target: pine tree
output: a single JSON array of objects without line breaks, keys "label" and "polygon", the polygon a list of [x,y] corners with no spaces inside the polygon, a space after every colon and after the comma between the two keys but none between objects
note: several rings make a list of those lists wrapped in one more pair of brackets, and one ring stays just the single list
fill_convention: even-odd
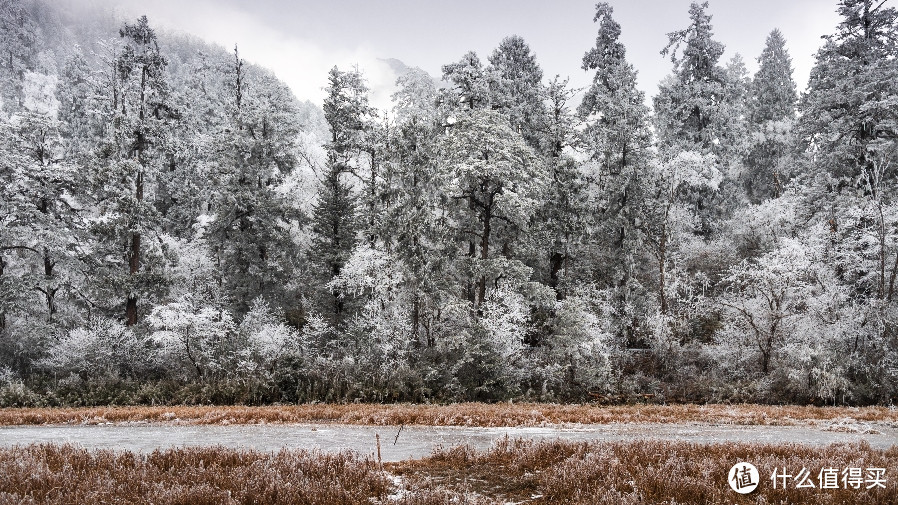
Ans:
[{"label": "pine tree", "polygon": [[873,0],[842,0],[838,10],[843,19],[835,35],[826,37],[826,43],[818,53],[809,79],[808,90],[800,102],[801,119],[798,125],[798,132],[805,144],[814,148],[817,165],[835,179],[834,183],[838,189],[857,186],[862,171],[872,166],[871,147],[881,140],[894,139],[898,134],[898,108],[894,106],[898,92],[898,70],[895,62],[898,55],[898,10]]},{"label": "pine tree", "polygon": [[[331,132],[331,139],[327,146],[327,166],[319,182],[318,200],[314,208],[312,217],[313,233],[312,261],[319,266],[315,277],[322,287],[340,274],[355,248],[359,229],[357,212],[358,200],[346,178],[351,173],[363,179],[361,154],[367,149],[367,135],[370,130],[369,117],[371,111],[367,97],[367,89],[359,71],[343,72],[335,66],[329,73],[328,95],[324,102],[324,113]],[[332,322],[338,325],[344,320],[348,294],[335,288],[320,297],[322,306]]]},{"label": "pine tree", "polygon": [[491,75],[490,90],[490,101],[492,108],[508,116],[513,128],[519,131],[531,147],[542,153],[550,148],[546,139],[546,131],[547,111],[544,103],[545,93],[542,83],[543,73],[525,40],[518,36],[505,37],[489,58],[490,66],[487,72]]},{"label": "pine tree", "polygon": [[796,85],[793,79],[792,60],[785,46],[786,42],[780,30],[774,29],[767,37],[764,49],[758,59],[759,69],[754,76],[750,89],[749,118],[752,124],[760,125],[767,121],[776,121],[794,118],[797,99]]},{"label": "pine tree", "polygon": [[447,291],[446,259],[451,246],[444,235],[447,231],[439,226],[440,205],[435,169],[435,145],[438,131],[436,103],[437,91],[432,78],[420,69],[413,70],[397,79],[398,90],[393,96],[398,124],[391,131],[390,146],[391,160],[385,165],[383,198],[385,210],[379,225],[379,234],[383,239],[386,250],[403,266],[410,305],[408,317],[410,332],[416,343],[423,341],[429,348],[436,344],[432,321],[439,309],[438,303],[442,293]]},{"label": "pine tree", "polygon": [[442,100],[448,109],[463,108],[470,110],[486,106],[489,102],[489,88],[490,82],[487,70],[483,66],[479,58],[475,52],[468,52],[457,62],[442,66],[443,81],[451,83],[452,87],[448,94],[444,93]]},{"label": "pine tree", "polygon": [[827,258],[839,281],[851,286],[855,299],[893,299],[898,275],[898,254],[892,245],[897,225],[890,209],[894,206],[893,196],[898,188],[898,176],[893,168],[898,162],[898,9],[885,6],[885,2],[869,0],[843,0],[837,9],[842,18],[836,34],[828,37],[819,52],[809,80],[808,91],[800,100],[797,133],[806,151],[808,187],[805,213],[824,221],[830,235]]},{"label": "pine tree", "polygon": [[165,289],[160,243],[155,241],[160,226],[160,216],[155,200],[162,165],[168,160],[165,151],[171,123],[178,117],[170,102],[170,92],[166,78],[167,61],[160,51],[156,35],[144,15],[134,24],[126,23],[119,32],[124,44],[110,63],[114,72],[109,78],[96,117],[101,120],[98,128],[105,128],[103,142],[96,151],[100,161],[93,175],[103,215],[95,220],[94,230],[110,249],[97,256],[107,270],[103,278],[105,286],[116,297],[125,296],[125,322],[130,326],[139,322],[139,300],[161,292]]},{"label": "pine tree", "polygon": [[[649,149],[651,141],[648,119],[649,112],[644,103],[644,95],[636,86],[636,72],[626,59],[626,49],[620,41],[621,27],[612,17],[613,9],[606,3],[598,3],[594,20],[599,26],[596,43],[583,57],[583,70],[595,70],[592,83],[578,109],[579,116],[587,124],[581,136],[582,144],[591,158],[600,168],[593,183],[593,213],[588,213],[594,220],[588,232],[598,243],[606,244],[602,264],[594,265],[595,271],[603,277],[602,283],[615,289],[621,309],[631,304],[638,260],[640,252],[638,225],[640,217],[639,202],[645,196],[643,175],[650,157]],[[623,328],[632,328],[631,322],[622,320],[619,325]]]},{"label": "pine tree", "polygon": [[594,21],[600,24],[595,46],[583,56],[583,70],[595,70],[592,83],[578,109],[578,114],[586,123],[586,128],[582,137],[593,160],[599,163],[608,174],[622,174],[644,162],[650,139],[647,120],[648,110],[644,103],[644,94],[636,88],[636,72],[626,60],[624,45],[618,40],[621,32],[620,26],[611,16],[614,10],[606,3],[598,3]]},{"label": "pine tree", "polygon": [[19,110],[22,106],[24,76],[26,71],[32,68],[34,58],[37,54],[37,27],[25,8],[21,0],[0,0],[0,103],[5,110],[11,112]]},{"label": "pine tree", "polygon": [[797,99],[796,86],[792,76],[791,59],[785,47],[785,40],[780,31],[775,29],[768,36],[764,50],[758,59],[759,69],[751,83],[747,105],[750,139],[743,162],[746,168],[743,182],[749,200],[756,203],[782,194],[784,186],[790,180],[789,155],[793,149],[792,129]]},{"label": "pine tree", "polygon": [[[357,200],[351,188],[344,178],[344,170],[331,160],[323,177],[319,183],[318,200],[313,209],[312,222],[313,239],[311,251],[312,255],[311,259],[320,269],[315,277],[321,287],[340,274],[357,243]],[[337,325],[344,319],[347,294],[336,289],[328,293],[329,302],[321,301],[323,307],[330,316],[331,321]]]},{"label": "pine tree", "polygon": [[[726,74],[718,62],[724,51],[724,45],[712,39],[713,35],[710,15],[706,13],[708,2],[700,4],[692,3],[689,10],[691,24],[685,29],[668,34],[669,42],[662,51],[662,55],[669,55],[674,67],[672,80],[661,84],[658,95],[654,98],[658,135],[664,148],[711,150],[723,117],[721,107],[725,99]],[[678,51],[683,45],[682,54]]]},{"label": "pine tree", "polygon": [[467,256],[464,261],[456,260],[463,270],[460,274],[465,296],[475,308],[480,308],[486,300],[488,286],[495,287],[499,281],[519,283],[529,278],[529,274],[521,278],[521,263],[514,253],[514,249],[524,234],[540,200],[547,176],[544,164],[540,163],[520,135],[514,132],[504,115],[491,111],[475,111],[461,115],[440,140],[438,170],[442,188],[438,191],[452,202],[449,209],[454,221],[450,226],[456,231],[458,243],[467,245]]},{"label": "pine tree", "polygon": [[[724,44],[713,40],[712,17],[707,13],[708,3],[691,3],[689,11],[691,23],[687,28],[668,34],[669,42],[662,51],[662,55],[669,55],[674,66],[673,75],[659,86],[659,92],[654,99],[655,123],[659,146],[659,154],[663,162],[670,162],[682,153],[691,151],[703,154],[713,154],[717,165],[726,167],[738,158],[733,152],[731,140],[739,137],[741,132],[740,107],[737,82],[730,82],[733,75],[720,65],[720,59],[724,51]],[[707,186],[691,188],[687,199],[700,223],[697,234],[706,239],[712,237],[737,200],[731,196],[736,194],[734,180],[725,180],[720,192]]]},{"label": "pine tree", "polygon": [[235,48],[232,71],[227,73],[229,93],[229,117],[218,137],[219,152],[215,154],[217,165],[213,173],[214,189],[210,204],[215,220],[209,224],[206,235],[220,269],[222,288],[235,314],[242,315],[249,311],[254,300],[262,295],[277,305],[289,303],[285,298],[285,280],[293,276],[295,252],[290,236],[290,224],[302,221],[302,216],[292,210],[277,188],[295,167],[295,140],[298,135],[295,98],[288,89],[267,73],[248,71]]}]

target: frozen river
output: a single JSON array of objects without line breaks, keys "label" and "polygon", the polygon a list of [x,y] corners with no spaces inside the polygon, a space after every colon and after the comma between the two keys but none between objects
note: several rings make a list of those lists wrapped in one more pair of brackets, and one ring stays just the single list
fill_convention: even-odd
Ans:
[{"label": "frozen river", "polygon": [[319,449],[328,451],[351,450],[363,455],[374,454],[376,450],[376,435],[380,436],[381,452],[384,462],[428,456],[434,448],[467,444],[479,449],[489,448],[497,439],[505,437],[542,440],[561,439],[575,441],[617,441],[643,439],[678,440],[702,443],[723,443],[728,442],[825,444],[866,440],[872,447],[885,448],[898,445],[898,426],[884,425],[861,426],[860,432],[833,431],[813,426],[768,426],[641,424],[586,425],[573,427],[545,427],[483,428],[404,426],[366,426],[331,424],[300,424],[296,425],[84,425],[14,426],[0,427],[0,446],[35,443],[70,443],[92,449],[110,449],[136,451],[151,451],[158,448],[217,445],[234,448],[251,448],[264,451],[275,451],[281,449]]}]

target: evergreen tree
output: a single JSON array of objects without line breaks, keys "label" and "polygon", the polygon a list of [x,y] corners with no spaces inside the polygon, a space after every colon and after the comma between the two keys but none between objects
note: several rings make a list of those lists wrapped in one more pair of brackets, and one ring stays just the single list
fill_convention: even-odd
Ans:
[{"label": "evergreen tree", "polygon": [[125,297],[125,320],[128,325],[137,324],[139,316],[139,300],[164,291],[163,259],[157,233],[160,227],[160,217],[155,201],[162,165],[168,162],[165,149],[171,122],[178,116],[170,104],[169,89],[166,79],[167,61],[160,51],[156,36],[144,15],[135,25],[126,23],[120,32],[124,45],[111,63],[115,73],[109,76],[97,117],[103,122],[98,126],[105,129],[103,143],[97,150],[100,162],[94,175],[103,214],[95,221],[94,230],[109,249],[97,257],[105,269],[105,287],[117,297]]},{"label": "evergreen tree", "polygon": [[529,271],[525,276],[513,250],[525,233],[545,187],[547,174],[543,165],[501,114],[491,111],[475,111],[461,115],[440,140],[438,168],[441,186],[440,192],[453,203],[448,207],[454,222],[448,225],[456,231],[459,243],[467,245],[467,255],[464,261],[456,260],[462,268],[461,281],[465,297],[478,309],[486,300],[488,286],[496,288],[500,282],[515,283],[525,282],[529,277]]},{"label": "evergreen tree", "polygon": [[[324,103],[325,118],[331,131],[331,140],[327,145],[327,166],[319,182],[318,200],[312,214],[313,234],[312,261],[320,268],[314,277],[322,288],[340,274],[356,245],[358,228],[357,199],[350,184],[346,179],[347,174],[361,174],[361,154],[366,148],[367,134],[370,129],[368,121],[371,110],[367,100],[367,89],[358,71],[342,72],[335,66],[329,73],[328,95]],[[335,286],[332,290],[324,287],[320,304],[335,325],[339,325],[345,317],[346,302],[349,295]]]},{"label": "evergreen tree", "polygon": [[491,107],[507,115],[514,129],[519,131],[531,147],[541,153],[552,147],[547,144],[546,136],[547,131],[547,111],[544,102],[545,94],[542,82],[543,73],[529,47],[522,37],[516,36],[505,37],[489,58],[490,66],[489,73],[492,78],[490,83]]},{"label": "evergreen tree", "polygon": [[898,162],[898,66],[898,10],[872,0],[843,0],[837,9],[842,18],[836,34],[828,37],[819,52],[809,80],[808,92],[802,96],[799,105],[798,136],[804,145],[809,165],[806,214],[824,222],[830,234],[827,257],[839,280],[852,287],[852,295],[857,299],[893,298],[898,267],[898,254],[892,244],[898,227],[890,209],[894,206],[893,196],[898,188],[898,173],[894,168]]},{"label": "evergreen tree", "polygon": [[826,44],[819,51],[809,79],[808,91],[802,98],[800,105],[801,119],[798,125],[798,132],[805,144],[814,148],[816,165],[832,177],[837,189],[857,186],[862,171],[871,168],[874,161],[869,150],[879,141],[893,139],[898,135],[898,109],[894,106],[898,90],[896,59],[898,55],[898,10],[873,0],[843,0],[839,5],[839,13],[843,18],[835,35],[826,37]]},{"label": "evergreen tree", "polygon": [[583,56],[583,70],[595,70],[592,83],[578,109],[578,115],[587,123],[582,138],[592,159],[600,164],[605,172],[612,174],[620,174],[630,171],[644,162],[650,142],[650,135],[647,122],[648,110],[644,103],[644,94],[636,88],[636,72],[626,60],[624,45],[618,40],[621,31],[620,26],[611,16],[613,9],[606,3],[599,3],[594,21],[600,24],[595,46]]},{"label": "evergreen tree", "polygon": [[[314,278],[318,286],[324,287],[329,281],[340,274],[357,243],[357,200],[344,177],[344,171],[331,160],[322,178],[319,182],[318,200],[314,207],[312,217],[313,240],[311,250],[311,261],[318,266],[319,270]],[[320,303],[331,321],[337,326],[345,317],[346,298],[350,295],[335,289],[328,292]]]},{"label": "evergreen tree", "polygon": [[752,81],[750,89],[749,112],[749,118],[752,124],[760,125],[768,121],[776,121],[794,118],[797,99],[796,85],[793,79],[792,60],[785,46],[786,42],[780,30],[774,29],[768,36],[763,50],[758,60],[759,68]]},{"label": "evergreen tree", "polygon": [[745,160],[744,188],[751,202],[758,203],[768,198],[780,196],[790,178],[789,155],[793,149],[792,129],[797,99],[796,86],[792,76],[791,60],[785,47],[785,40],[780,31],[775,29],[768,36],[764,50],[758,60],[759,69],[751,83],[747,105],[750,135]]},{"label": "evergreen tree", "polygon": [[25,72],[32,69],[37,50],[38,38],[36,25],[24,6],[22,0],[0,0],[0,103],[3,109],[9,112],[17,111],[22,107],[24,78]]},{"label": "evergreen tree", "polygon": [[296,253],[290,234],[292,223],[302,222],[302,216],[291,208],[278,189],[284,178],[291,173],[296,163],[294,152],[296,139],[298,135],[295,99],[289,89],[264,72],[248,72],[235,49],[232,71],[228,73],[230,94],[229,107],[230,115],[218,141],[217,166],[213,173],[214,189],[210,203],[214,218],[207,228],[207,238],[219,266],[223,290],[235,314],[242,315],[249,311],[254,300],[262,295],[278,305],[290,303],[285,298],[286,280],[292,278]]},{"label": "evergreen tree", "polygon": [[433,322],[439,310],[442,296],[449,291],[447,279],[447,257],[452,246],[439,222],[440,206],[435,169],[435,147],[437,132],[436,88],[430,76],[417,68],[397,79],[398,90],[393,96],[398,125],[392,129],[390,142],[392,159],[385,165],[383,198],[385,211],[379,225],[379,235],[383,237],[386,250],[403,265],[410,304],[408,317],[410,332],[416,343],[422,342],[429,347],[435,346],[435,330]]},{"label": "evergreen tree", "polygon": [[[659,154],[665,163],[673,160],[683,152],[692,151],[704,154],[714,154],[716,164],[725,167],[734,161],[732,139],[738,138],[741,131],[739,117],[739,84],[729,82],[732,76],[740,77],[739,72],[729,73],[719,64],[725,45],[713,40],[712,17],[707,13],[708,3],[691,3],[689,11],[691,23],[687,28],[668,34],[669,42],[661,53],[669,56],[674,65],[673,74],[659,86],[659,93],[654,99],[656,133],[659,143]],[[715,233],[735,202],[732,180],[725,180],[720,192],[707,186],[692,187],[686,196],[701,223],[696,233],[707,240]]]},{"label": "evergreen tree", "polygon": [[595,70],[592,83],[578,109],[579,117],[587,123],[581,137],[582,143],[592,160],[599,168],[592,179],[592,204],[594,221],[588,232],[596,244],[604,244],[605,250],[598,255],[603,261],[594,265],[594,272],[601,277],[601,285],[614,288],[620,304],[621,328],[633,328],[624,307],[632,307],[640,251],[638,227],[640,216],[640,200],[645,197],[643,175],[650,157],[649,149],[651,141],[648,120],[649,109],[644,105],[644,94],[636,88],[636,72],[627,61],[625,48],[619,40],[622,27],[612,18],[613,8],[606,3],[598,3],[594,19],[599,25],[596,45],[583,56],[583,70]]},{"label": "evergreen tree", "polygon": [[468,52],[457,62],[442,66],[443,80],[450,83],[453,87],[441,99],[449,109],[462,108],[473,110],[487,105],[490,99],[489,92],[490,81],[488,71],[484,67],[475,52]]},{"label": "evergreen tree", "polygon": [[662,83],[654,100],[658,134],[663,147],[670,148],[711,150],[716,137],[719,124],[723,119],[721,107],[725,99],[726,74],[718,62],[724,51],[724,45],[712,39],[711,17],[706,11],[708,3],[691,3],[689,11],[691,23],[688,28],[667,34],[669,41],[661,55],[669,55],[674,66],[672,80]]}]

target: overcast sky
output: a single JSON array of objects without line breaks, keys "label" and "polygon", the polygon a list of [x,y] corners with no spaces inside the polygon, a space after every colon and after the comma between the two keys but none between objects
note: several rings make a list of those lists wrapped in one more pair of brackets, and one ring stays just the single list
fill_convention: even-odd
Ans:
[{"label": "overcast sky", "polygon": [[[396,58],[411,66],[418,66],[439,78],[441,65],[456,61],[467,51],[475,50],[484,62],[503,37],[517,33],[527,41],[548,78],[560,74],[577,87],[587,86],[591,77],[580,68],[583,53],[594,45],[597,27],[593,21],[595,0],[532,1],[512,0],[335,0],[331,2],[300,0],[100,0],[115,5],[118,13],[125,16],[148,15],[151,25],[190,33],[228,48],[238,44],[243,58],[271,69],[292,88],[299,98],[321,103],[328,69],[335,65],[345,68],[358,64],[375,92],[374,105],[386,106],[395,76],[379,58]],[[803,90],[822,35],[833,33],[838,22],[835,0],[709,0],[715,38],[726,45],[725,61],[740,52],[752,74],[768,33],[776,27],[784,33],[795,70],[799,90]],[[639,86],[651,97],[661,79],[671,71],[671,62],[658,54],[667,42],[666,33],[687,27],[690,0],[610,0],[616,20],[622,25],[622,36],[629,60],[639,72]]]}]

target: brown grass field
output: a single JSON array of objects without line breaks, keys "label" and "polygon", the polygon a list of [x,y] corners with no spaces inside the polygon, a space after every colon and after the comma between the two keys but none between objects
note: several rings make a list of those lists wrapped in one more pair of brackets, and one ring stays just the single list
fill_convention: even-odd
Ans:
[{"label": "brown grass field", "polygon": [[216,424],[305,423],[333,423],[367,425],[410,425],[487,427],[510,426],[539,426],[574,423],[590,424],[627,423],[703,423],[749,425],[798,425],[846,419],[869,422],[898,422],[898,409],[882,407],[835,407],[736,405],[625,405],[619,406],[506,403],[496,404],[463,403],[448,405],[395,404],[389,405],[361,404],[309,404],[290,406],[249,407],[245,406],[169,406],[54,408],[0,408],[0,425],[133,423]]},{"label": "brown grass field", "polygon": [[[683,442],[655,442],[643,441],[607,443],[537,442],[504,440],[488,451],[480,452],[464,447],[441,450],[426,459],[387,464],[383,473],[376,462],[347,453],[331,454],[303,451],[283,451],[275,454],[219,448],[172,449],[145,454],[105,451],[89,451],[68,446],[44,445],[0,449],[0,504],[197,504],[299,504],[358,505],[540,504],[594,505],[629,504],[762,504],[879,505],[894,504],[898,493],[898,448],[877,451],[864,444],[821,447],[742,444],[701,445]],[[822,467],[886,467],[886,489],[773,489],[769,477],[773,468],[786,466],[793,474],[805,466],[815,474]],[[728,469],[738,461],[753,462],[761,472],[761,486],[750,495],[737,495],[726,483]]]},{"label": "brown grass field", "polygon": [[[813,447],[794,444],[780,445],[728,444],[705,445],[682,442],[643,441],[607,443],[538,442],[510,440],[498,443],[491,451],[477,452],[463,446],[441,451],[426,459],[389,464],[386,469],[405,480],[405,485],[412,490],[407,503],[447,503],[446,497],[480,497],[475,503],[509,503],[587,505],[650,504],[813,504],[821,505],[852,504],[898,504],[898,446],[885,451],[873,449],[864,444]],[[810,470],[815,481],[821,468],[881,467],[886,469],[886,488],[863,489],[797,489],[793,486],[775,489],[769,478],[774,469],[784,467],[796,475],[803,467]],[[752,462],[758,469],[762,478],[759,487],[749,495],[738,495],[727,484],[728,469],[740,461]]]}]

